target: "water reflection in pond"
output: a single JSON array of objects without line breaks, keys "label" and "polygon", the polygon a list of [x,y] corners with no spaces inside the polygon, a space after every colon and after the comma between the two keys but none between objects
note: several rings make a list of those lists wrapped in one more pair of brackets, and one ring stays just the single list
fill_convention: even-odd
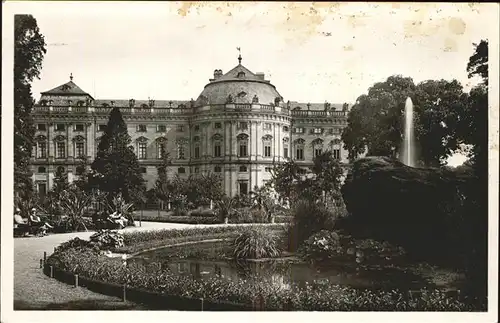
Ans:
[{"label": "water reflection in pond", "polygon": [[329,282],[335,284],[356,287],[388,287],[392,286],[414,288],[418,288],[427,284],[420,277],[400,271],[386,268],[380,269],[361,269],[354,264],[353,266],[339,264],[322,267],[298,261],[292,261],[284,259],[280,261],[264,261],[260,262],[211,260],[189,259],[162,259],[161,255],[165,251],[158,251],[158,253],[150,252],[141,255],[130,260],[146,265],[153,263],[161,263],[163,269],[167,269],[178,275],[189,276],[195,279],[208,279],[216,277],[224,279],[236,280],[240,279],[265,281],[280,288],[290,288],[291,283],[301,286],[313,282]]}]

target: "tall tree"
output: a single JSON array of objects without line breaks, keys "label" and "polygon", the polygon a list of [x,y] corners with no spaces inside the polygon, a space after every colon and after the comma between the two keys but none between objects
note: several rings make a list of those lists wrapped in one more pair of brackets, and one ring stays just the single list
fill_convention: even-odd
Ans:
[{"label": "tall tree", "polygon": [[342,140],[351,160],[355,159],[361,154],[396,157],[401,149],[404,131],[404,111],[406,98],[411,97],[414,105],[414,123],[416,139],[416,147],[418,151],[419,163],[428,166],[439,166],[451,153],[457,149],[460,138],[457,132],[459,121],[467,104],[467,96],[464,92],[460,83],[455,80],[450,81],[442,80],[428,80],[415,85],[411,79],[400,76],[391,76],[385,82],[377,83],[370,88],[367,94],[360,96],[350,112],[348,118],[348,125],[342,133]]},{"label": "tall tree", "polygon": [[311,169],[314,175],[315,185],[317,185],[324,195],[324,200],[339,199],[340,197],[341,178],[343,174],[343,170],[339,161],[335,159],[331,150],[327,150],[320,155],[316,156],[313,161],[314,163]]},{"label": "tall tree", "polygon": [[39,78],[40,71],[42,67],[42,63],[46,48],[44,37],[40,32],[35,18],[31,15],[15,15],[14,24],[14,35],[15,39],[14,54],[14,190],[16,198],[24,200],[29,199],[33,192],[33,187],[29,165],[33,144],[33,138],[35,131],[31,114],[32,107],[34,103],[31,91],[31,83],[35,78]]},{"label": "tall tree", "polygon": [[131,139],[119,108],[116,107],[111,110],[106,128],[99,142],[97,155],[91,166],[92,173],[89,179],[91,185],[99,189],[100,191],[107,192],[110,199],[121,193],[126,202],[138,202],[143,200],[145,188],[144,181],[140,169],[137,157],[135,154],[131,145]]},{"label": "tall tree", "polygon": [[474,44],[475,48],[475,52],[469,59],[467,66],[467,70],[469,78],[477,75],[481,77],[485,85],[488,86],[488,40],[481,40],[479,44]]}]

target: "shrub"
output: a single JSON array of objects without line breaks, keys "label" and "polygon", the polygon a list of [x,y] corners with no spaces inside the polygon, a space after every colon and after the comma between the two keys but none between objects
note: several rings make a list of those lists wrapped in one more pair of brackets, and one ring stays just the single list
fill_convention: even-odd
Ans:
[{"label": "shrub", "polygon": [[213,209],[197,209],[190,212],[189,215],[195,217],[215,217],[216,215]]},{"label": "shrub", "polygon": [[264,210],[260,210],[256,208],[251,208],[245,207],[247,208],[236,209],[232,214],[229,222],[234,223],[267,223],[267,216]]},{"label": "shrub", "polygon": [[243,231],[232,243],[234,257],[240,259],[254,259],[275,257],[280,254],[278,247],[278,240],[275,234],[270,231],[263,228],[251,228]]},{"label": "shrub", "polygon": [[343,249],[340,243],[340,236],[336,232],[324,230],[322,230],[314,234],[307,239],[300,248],[299,251],[300,253],[305,259],[319,261],[325,261],[330,259],[336,256],[343,254]]},{"label": "shrub", "polygon": [[178,207],[173,210],[173,216],[180,217],[184,217],[188,216],[188,211],[184,208],[182,207]]},{"label": "shrub", "polygon": [[101,250],[107,250],[119,248],[124,246],[124,239],[123,234],[116,231],[104,230],[100,230],[94,234],[90,238],[90,242],[94,244],[98,248]]},{"label": "shrub", "polygon": [[305,200],[296,202],[292,211],[293,215],[292,226],[290,227],[288,235],[289,239],[289,249],[294,251],[308,238],[313,234],[323,230],[332,230],[336,220],[340,215],[337,213],[335,208],[328,208],[321,204]]},{"label": "shrub", "polygon": [[94,244],[87,240],[85,240],[81,239],[77,237],[61,244],[57,247],[55,249],[55,253],[66,251],[70,249],[81,250],[81,249],[85,249],[85,250],[94,248]]}]

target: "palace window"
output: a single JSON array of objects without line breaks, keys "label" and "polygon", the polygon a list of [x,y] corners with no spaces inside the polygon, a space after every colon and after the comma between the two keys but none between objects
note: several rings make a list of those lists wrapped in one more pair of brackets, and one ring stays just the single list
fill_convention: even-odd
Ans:
[{"label": "palace window", "polygon": [[297,133],[301,134],[304,133],[304,128],[300,127],[296,127],[295,129],[294,127],[294,132]]},{"label": "palace window", "polygon": [[185,168],[183,167],[179,167],[178,170],[179,175],[180,174],[184,174],[185,172]]},{"label": "palace window", "polygon": [[237,136],[239,151],[238,157],[247,157],[248,155],[248,135],[244,134],[241,134]]},{"label": "palace window", "polygon": [[272,169],[271,167],[265,167],[265,172],[266,172],[270,173]]},{"label": "palace window", "polygon": [[75,124],[74,131],[84,131],[84,124]]},{"label": "palace window", "polygon": [[248,193],[248,182],[246,181],[243,181],[239,182],[239,194],[242,195],[247,195]]},{"label": "palace window", "polygon": [[186,158],[185,155],[185,147],[184,143],[178,143],[178,156],[177,156],[179,160],[182,160]]},{"label": "palace window", "polygon": [[137,132],[147,132],[147,126],[144,124],[141,124],[137,125]]},{"label": "palace window", "polygon": [[85,153],[85,143],[83,142],[76,142],[75,145],[75,152],[76,156],[74,157],[83,157]]},{"label": "palace window", "polygon": [[199,167],[195,167],[194,171],[195,173],[199,173],[199,169],[200,171]]},{"label": "palace window", "polygon": [[140,167],[140,171],[142,174],[146,174],[147,172],[147,168],[145,167]]},{"label": "palace window", "polygon": [[46,131],[46,124],[38,124],[37,126],[37,130],[40,131]]},{"label": "palace window", "polygon": [[194,148],[194,158],[198,159],[199,157],[200,159],[200,149],[199,145],[196,145]]},{"label": "palace window", "polygon": [[284,132],[288,132],[289,131],[289,127],[287,126],[283,126],[283,130]]},{"label": "palace window", "polygon": [[176,131],[179,132],[183,132],[184,130],[184,125],[177,125],[176,127]]},{"label": "palace window", "polygon": [[313,140],[311,144],[313,148],[314,152],[314,157],[316,157],[322,154],[323,150],[323,139],[319,138],[318,138],[314,140]]},{"label": "palace window", "polygon": [[317,157],[322,154],[322,149],[320,148],[316,148],[315,151],[315,157]]},{"label": "palace window", "polygon": [[83,166],[77,166],[76,169],[76,173],[77,175],[81,175],[84,174],[85,170],[85,167]]},{"label": "palace window", "polygon": [[217,129],[221,129],[222,127],[222,123],[218,122],[214,123],[214,128]]},{"label": "palace window", "polygon": [[56,172],[59,173],[65,173],[65,168],[63,166],[59,166],[58,168],[57,166]]},{"label": "palace window", "polygon": [[47,143],[45,142],[38,142],[37,147],[37,157],[40,158],[47,158]]},{"label": "palace window", "polygon": [[166,125],[157,125],[157,132],[166,132]]},{"label": "palace window", "polygon": [[166,146],[164,142],[157,142],[157,155],[158,159],[162,159],[164,156],[166,149],[165,145]]},{"label": "palace window", "polygon": [[270,123],[264,123],[264,130],[271,130],[272,128],[272,124]]},{"label": "palace window", "polygon": [[64,131],[65,129],[65,124],[56,124],[55,126],[55,130],[58,131]]},{"label": "palace window", "polygon": [[56,142],[56,158],[62,159],[60,158],[65,158],[66,156],[65,151],[66,153],[66,146],[64,142]]},{"label": "palace window", "polygon": [[221,172],[221,167],[219,166],[215,166],[214,168],[214,172],[219,173]]},{"label": "palace window", "polygon": [[283,150],[283,154],[284,158],[289,158],[288,155],[288,147],[284,147]]},{"label": "palace window", "polygon": [[200,130],[200,126],[199,125],[195,125],[194,127],[194,131],[199,131]]},{"label": "palace window", "polygon": [[105,124],[99,124],[98,127],[98,131],[100,132],[104,132],[106,130],[106,126],[108,125]]},{"label": "palace window", "polygon": [[147,157],[147,143],[143,142],[139,142],[141,143],[138,143],[138,158],[141,159],[146,159]]},{"label": "palace window", "polygon": [[314,134],[322,134],[323,130],[322,128],[314,128],[313,131]]},{"label": "palace window", "polygon": [[248,170],[246,166],[240,166],[239,168],[239,172],[247,172]]},{"label": "palace window", "polygon": [[340,160],[340,149],[333,149],[333,158],[338,160],[339,158]]},{"label": "palace window", "polygon": [[264,148],[263,155],[265,157],[271,157],[271,152],[272,136],[268,135],[267,135],[262,138],[263,142],[263,150]]},{"label": "palace window", "polygon": [[46,173],[46,167],[40,166],[42,167],[38,167],[38,173]]},{"label": "palace window", "polygon": [[220,142],[214,142],[214,157],[221,157],[221,146]]},{"label": "palace window", "polygon": [[301,138],[295,140],[295,159],[298,160],[304,160],[304,148],[305,140]]}]

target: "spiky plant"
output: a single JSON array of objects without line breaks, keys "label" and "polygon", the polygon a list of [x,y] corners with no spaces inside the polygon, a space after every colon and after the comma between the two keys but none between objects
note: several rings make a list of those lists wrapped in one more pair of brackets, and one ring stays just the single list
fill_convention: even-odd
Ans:
[{"label": "spiky plant", "polygon": [[60,206],[63,212],[63,214],[67,216],[72,230],[75,231],[82,227],[87,231],[88,231],[83,218],[88,211],[91,206],[92,202],[92,196],[84,191],[79,189],[76,185],[73,184],[66,190],[60,193]]},{"label": "spiky plant", "polygon": [[238,259],[255,259],[276,257],[280,255],[280,251],[278,247],[278,239],[276,235],[267,229],[257,227],[255,228],[250,228],[245,230],[237,237],[236,237],[232,243],[233,251],[233,256]]}]

